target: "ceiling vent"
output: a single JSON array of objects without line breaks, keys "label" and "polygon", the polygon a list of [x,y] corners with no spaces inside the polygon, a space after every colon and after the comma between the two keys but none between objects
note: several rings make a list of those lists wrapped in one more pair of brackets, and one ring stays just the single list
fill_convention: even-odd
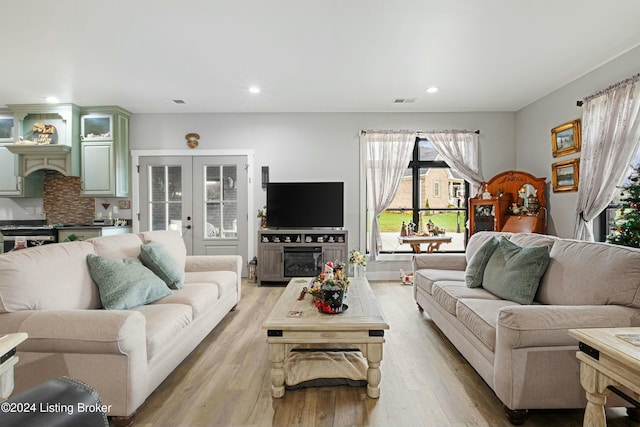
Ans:
[{"label": "ceiling vent", "polygon": [[181,99],[174,99],[173,102],[177,104],[186,104],[186,101]]},{"label": "ceiling vent", "polygon": [[393,101],[394,104],[404,104],[413,103],[418,99],[416,98],[395,98]]}]

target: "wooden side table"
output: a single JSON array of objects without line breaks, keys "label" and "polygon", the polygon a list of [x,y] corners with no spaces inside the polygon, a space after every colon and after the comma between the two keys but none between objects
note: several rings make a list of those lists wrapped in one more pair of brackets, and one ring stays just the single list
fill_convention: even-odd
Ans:
[{"label": "wooden side table", "polygon": [[428,244],[427,253],[432,253],[436,250],[439,250],[440,245],[443,243],[450,243],[453,238],[442,235],[438,236],[426,236],[412,235],[410,236],[399,236],[398,240],[400,244],[410,244],[414,253],[421,254],[420,244]]},{"label": "wooden side table", "polygon": [[0,402],[6,400],[10,395],[14,387],[14,367],[18,362],[18,358],[15,354],[17,345],[25,341],[28,337],[27,333],[15,333],[11,334],[0,336]]},{"label": "wooden side table", "polygon": [[633,398],[637,400],[640,395],[640,345],[634,345],[619,337],[619,335],[640,335],[640,328],[627,327],[629,328],[609,328],[575,329],[569,330],[569,335],[579,340],[579,350],[575,356],[580,360],[580,381],[586,392],[587,403],[583,423],[584,427],[606,427],[606,419],[604,407],[612,387],[624,386],[630,389],[634,394]]}]

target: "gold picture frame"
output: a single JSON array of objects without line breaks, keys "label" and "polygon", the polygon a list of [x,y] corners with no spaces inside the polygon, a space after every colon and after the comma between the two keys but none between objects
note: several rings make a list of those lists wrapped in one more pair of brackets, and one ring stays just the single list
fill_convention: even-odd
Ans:
[{"label": "gold picture frame", "polygon": [[556,127],[551,130],[552,151],[553,157],[559,157],[574,153],[580,152],[581,146],[581,123],[579,118],[573,121]]},{"label": "gold picture frame", "polygon": [[580,158],[559,162],[552,164],[552,184],[554,192],[569,192],[578,190],[579,180],[579,168]]}]

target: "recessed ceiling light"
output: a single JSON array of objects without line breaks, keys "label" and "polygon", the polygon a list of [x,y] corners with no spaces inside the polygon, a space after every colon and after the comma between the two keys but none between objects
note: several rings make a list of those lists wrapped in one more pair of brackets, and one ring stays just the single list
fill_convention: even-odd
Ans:
[{"label": "recessed ceiling light", "polygon": [[438,88],[434,86],[427,88],[426,91],[428,93],[434,93],[438,92]]},{"label": "recessed ceiling light", "polygon": [[60,102],[58,98],[53,96],[47,96],[45,99],[47,103],[51,103],[53,104],[58,103]]},{"label": "recessed ceiling light", "polygon": [[261,89],[259,87],[255,86],[252,86],[248,88],[249,92],[253,94],[257,94],[261,92]]}]

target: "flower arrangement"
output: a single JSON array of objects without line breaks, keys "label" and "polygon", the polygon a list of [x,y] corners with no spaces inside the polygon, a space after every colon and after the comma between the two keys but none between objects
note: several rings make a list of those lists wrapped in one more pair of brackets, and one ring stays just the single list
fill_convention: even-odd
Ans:
[{"label": "flower arrangement", "polygon": [[266,228],[267,222],[267,209],[266,205],[262,207],[264,208],[259,210],[258,211],[257,217],[260,218],[261,222],[260,227],[262,228]]},{"label": "flower arrangement", "polygon": [[354,265],[366,266],[366,257],[362,254],[357,249],[353,249],[350,253],[349,264]]},{"label": "flower arrangement", "polygon": [[320,293],[319,290],[324,286],[337,286],[347,292],[350,283],[347,276],[344,263],[339,261],[326,263],[321,273],[313,280],[309,291],[312,295]]}]

